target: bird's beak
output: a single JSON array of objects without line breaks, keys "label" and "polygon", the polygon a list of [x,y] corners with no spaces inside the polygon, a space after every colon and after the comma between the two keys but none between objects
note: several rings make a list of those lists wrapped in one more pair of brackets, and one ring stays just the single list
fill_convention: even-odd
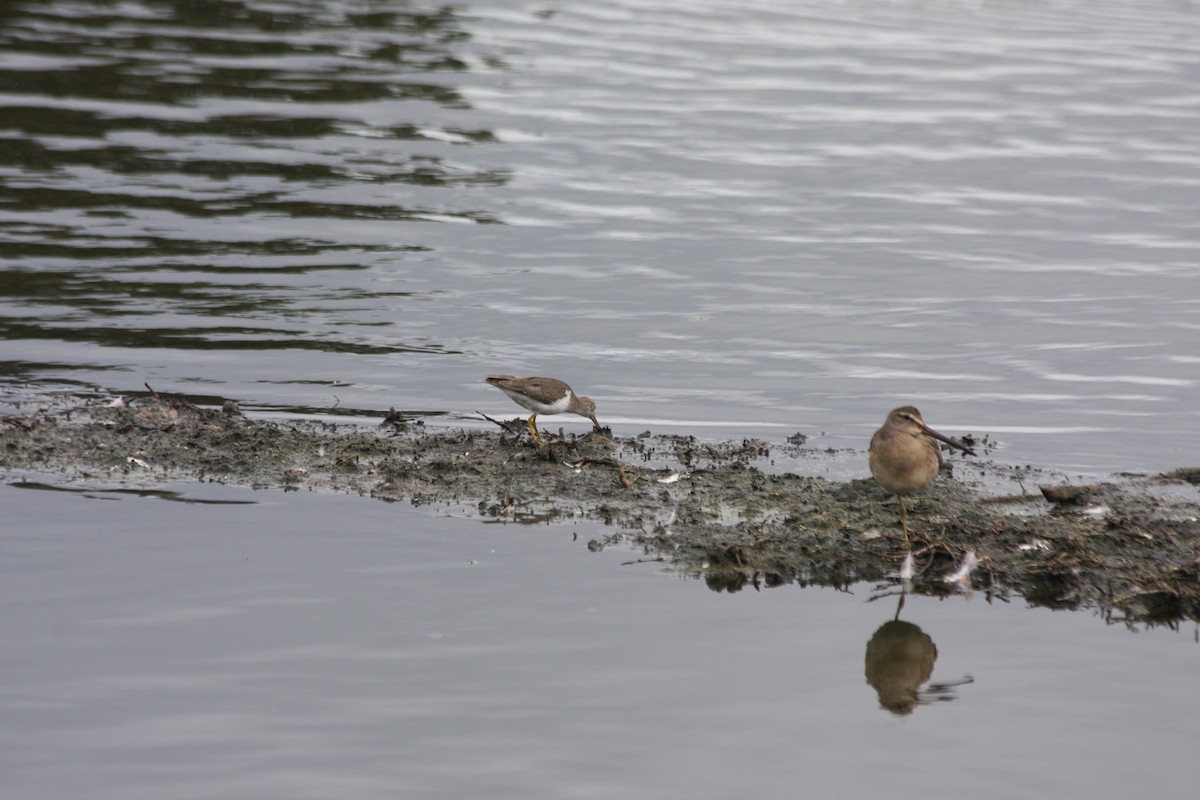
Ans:
[{"label": "bird's beak", "polygon": [[959,441],[945,435],[923,424],[921,424],[922,429],[925,434],[954,448],[960,450],[969,455],[976,455],[975,451],[968,446]]},{"label": "bird's beak", "polygon": [[594,430],[598,431],[602,430],[601,426],[596,417],[593,414],[590,418],[593,423]]}]

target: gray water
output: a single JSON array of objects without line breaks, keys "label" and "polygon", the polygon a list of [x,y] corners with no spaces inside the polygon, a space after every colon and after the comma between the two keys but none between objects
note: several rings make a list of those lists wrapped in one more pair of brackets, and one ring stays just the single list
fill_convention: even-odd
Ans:
[{"label": "gray water", "polygon": [[991,436],[1001,459],[1087,473],[1194,466],[1200,440],[1196,401],[1200,288],[1200,17],[1194,2],[915,3],[668,2],[414,4],[398,2],[181,2],[6,3],[0,14],[0,385],[10,402],[46,399],[61,391],[139,393],[145,384],[212,403],[230,397],[252,411],[374,415],[391,408],[464,417],[513,409],[480,379],[493,371],[561,376],[598,401],[601,420],[622,435],[649,429],[778,440],[799,430],[820,446],[861,448],[891,407],[912,401],[936,427]]},{"label": "gray water", "polygon": [[[600,421],[624,436],[644,430],[778,441],[799,430],[814,446],[861,449],[892,406],[913,402],[939,430],[988,435],[1000,460],[1082,474],[1196,465],[1200,234],[1200,10],[1195,2],[739,2],[471,3],[46,1],[0,4],[0,412],[143,391],[145,383],[210,404],[231,398],[257,416],[318,415],[372,423],[391,406],[449,426],[518,410],[480,378],[495,371],[559,376],[598,401]],[[0,486],[0,795],[18,797],[728,797],[735,793],[832,797],[925,796],[1193,796],[1196,629],[1129,632],[1098,617],[991,603],[982,594],[909,598],[901,615],[936,642],[938,655],[921,704],[905,717],[886,711],[863,675],[867,642],[896,612],[896,596],[789,587],[724,596],[621,552],[588,553],[593,528],[488,526],[367,500],[184,487],[141,498],[98,485],[51,492]],[[865,476],[865,458],[849,454],[847,472]]]},{"label": "gray water", "polygon": [[884,709],[863,670],[869,641],[898,611],[894,587],[852,586],[848,592],[790,587],[730,594],[710,592],[701,581],[671,577],[626,551],[588,552],[589,527],[492,526],[354,498],[174,485],[146,498],[95,489],[55,492],[0,486],[7,515],[0,580],[0,794],[14,798],[529,798],[928,797],[932,793],[1001,800],[1015,797],[1192,798],[1200,709],[1194,690],[1198,652],[1195,626],[1130,633],[1097,617],[991,602],[982,594],[908,598],[899,616],[928,636],[938,653],[920,703],[904,715]]}]

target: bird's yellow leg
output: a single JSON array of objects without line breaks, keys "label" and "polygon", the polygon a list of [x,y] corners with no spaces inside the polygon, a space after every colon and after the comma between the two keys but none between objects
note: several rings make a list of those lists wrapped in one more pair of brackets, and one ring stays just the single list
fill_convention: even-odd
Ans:
[{"label": "bird's yellow leg", "polygon": [[536,413],[531,415],[528,421],[530,431],[533,439],[536,443],[541,444],[542,441],[536,427]]},{"label": "bird's yellow leg", "polygon": [[906,549],[910,549],[910,544],[908,530],[907,526],[906,511],[902,496],[896,495],[900,506],[903,536]]}]

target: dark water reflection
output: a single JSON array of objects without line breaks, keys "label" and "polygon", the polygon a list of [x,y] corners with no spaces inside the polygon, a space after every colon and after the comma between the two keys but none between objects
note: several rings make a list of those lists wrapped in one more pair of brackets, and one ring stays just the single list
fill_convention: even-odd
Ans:
[{"label": "dark water reflection", "polygon": [[[395,142],[428,141],[432,135],[409,123],[380,127],[372,134],[387,141],[388,149],[335,161],[296,142],[305,141],[314,149],[362,121],[335,113],[319,117],[301,113],[324,104],[414,100],[455,109],[467,106],[456,90],[424,77],[465,68],[453,51],[468,37],[452,7],[429,12],[409,10],[362,14],[330,11],[323,3],[298,4],[298,12],[267,12],[236,2],[181,2],[146,4],[59,4],[28,5],[2,19],[7,68],[0,71],[0,92],[9,93],[3,122],[10,134],[0,164],[27,176],[6,186],[6,204],[28,213],[76,211],[124,216],[143,210],[164,210],[184,216],[228,218],[268,213],[310,218],[404,220],[431,211],[416,204],[379,205],[308,201],[295,197],[290,184],[355,181],[433,187],[495,185],[506,179],[499,171],[457,168],[440,157],[408,153]],[[23,231],[11,220],[5,255],[96,255],[73,251],[72,225]],[[161,187],[159,192],[108,191],[36,180],[38,173],[85,173],[91,169]],[[144,237],[104,253],[111,256],[211,253],[215,243]],[[318,250],[310,241],[261,242],[263,255]],[[493,140],[489,131],[447,128],[437,137],[470,143]],[[254,100],[258,106],[242,114],[221,113],[211,105],[217,101]],[[491,217],[476,211],[437,209],[439,214],[486,222]],[[23,239],[56,239],[57,249],[23,250]],[[279,141],[289,142],[284,152],[272,148]],[[335,249],[348,249],[346,242],[330,242]],[[254,254],[247,242],[235,250]]]},{"label": "dark water reflection", "polygon": [[[42,69],[32,66],[0,77],[0,91],[36,92],[49,96],[138,100],[172,105],[193,102],[200,96],[317,102],[386,97],[418,98],[445,104],[463,103],[455,91],[431,82],[371,80],[372,69],[320,62],[321,57],[341,58],[350,44],[357,58],[388,73],[426,73],[465,68],[452,46],[468,37],[453,6],[430,11],[412,10],[407,3],[385,3],[390,10],[376,13],[353,13],[344,7],[318,2],[302,2],[259,9],[258,4],[225,0],[156,1],[142,4],[109,2],[8,4],[0,19],[6,26],[5,43],[14,50],[55,60]],[[253,59],[252,63],[225,62],[221,59]],[[310,72],[295,68],[304,63],[312,64]]]},{"label": "dark water reflection", "polygon": [[[334,354],[454,353],[439,342],[367,341],[360,337],[313,334],[304,320],[370,304],[402,302],[414,294],[327,280],[320,273],[365,270],[364,253],[379,259],[427,251],[420,243],[356,239],[344,223],[360,221],[395,223],[433,216],[475,223],[495,221],[495,215],[429,192],[503,184],[506,173],[411,149],[413,142],[448,142],[447,148],[493,141],[488,130],[396,122],[367,126],[353,109],[364,103],[429,104],[449,109],[468,108],[460,94],[435,76],[466,68],[456,53],[470,39],[455,8],[415,9],[403,3],[377,4],[363,14],[317,2],[266,8],[252,2],[5,4],[0,21],[4,141],[0,151],[0,299],[11,312],[0,315],[0,337],[11,343],[45,341],[128,354],[141,350],[310,351]],[[33,360],[12,360],[4,372],[31,375]],[[128,367],[119,360],[74,366],[101,371]],[[60,365],[44,363],[40,372],[59,372]],[[382,187],[380,194],[355,187]]]}]

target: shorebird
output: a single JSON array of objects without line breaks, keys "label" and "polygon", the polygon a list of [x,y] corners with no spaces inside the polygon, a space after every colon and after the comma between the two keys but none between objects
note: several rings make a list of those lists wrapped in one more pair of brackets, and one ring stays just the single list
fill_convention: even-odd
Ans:
[{"label": "shorebird", "polygon": [[903,496],[922,490],[931,484],[937,476],[943,461],[937,441],[943,442],[970,455],[976,455],[971,448],[928,427],[917,408],[909,405],[891,410],[884,424],[873,435],[869,449],[869,466],[875,481],[886,490],[896,495],[899,503],[905,546],[910,546]]},{"label": "shorebird", "polygon": [[589,418],[597,431],[601,427],[595,416],[595,403],[590,398],[576,395],[569,385],[557,379],[544,377],[531,377],[521,378],[509,375],[494,375],[486,377],[486,382],[498,388],[519,405],[533,412],[528,420],[529,429],[535,442],[543,444],[536,426],[536,418],[539,414],[548,415],[563,413],[572,413]]}]

